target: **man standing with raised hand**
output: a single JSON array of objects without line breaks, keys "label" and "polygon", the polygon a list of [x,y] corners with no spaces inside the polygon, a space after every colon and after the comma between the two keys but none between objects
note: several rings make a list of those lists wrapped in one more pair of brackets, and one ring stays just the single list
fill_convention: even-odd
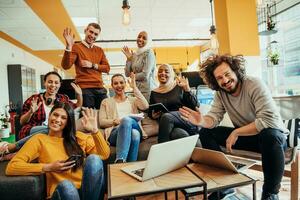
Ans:
[{"label": "man standing with raised hand", "polygon": [[63,35],[65,39],[66,43],[66,47],[61,64],[64,69],[70,69],[74,63],[75,65],[76,75],[75,80],[78,85],[82,88],[83,102],[83,107],[88,107],[98,109],[100,108],[100,105],[103,99],[107,98],[107,90],[103,87],[102,73],[109,73],[110,67],[105,55],[103,49],[95,45],[94,44],[101,31],[100,25],[96,23],[90,23],[84,31],[85,35],[85,39],[78,43],[74,43],[74,33],[73,35],[70,28],[64,29]]},{"label": "man standing with raised hand", "polygon": [[[264,177],[264,182],[261,200],[278,200],[278,194],[282,177],[284,172],[284,151],[287,146],[285,135],[288,131],[284,126],[281,117],[268,89],[262,81],[254,77],[246,76],[244,66],[244,60],[243,56],[216,55],[205,62],[200,68],[200,74],[206,84],[212,89],[216,91],[213,103],[210,110],[206,115],[202,115],[200,111],[195,111],[186,107],[180,108],[182,117],[195,125],[202,127],[199,133],[200,138],[203,148],[221,151],[220,145],[226,146],[227,151],[231,152],[232,148],[253,151],[261,153],[262,157],[262,166]],[[235,128],[218,126],[222,120],[226,112],[227,112]],[[230,195],[234,192],[233,188],[220,191],[220,200]],[[212,193],[208,199],[211,200],[218,199],[217,193]]]}]

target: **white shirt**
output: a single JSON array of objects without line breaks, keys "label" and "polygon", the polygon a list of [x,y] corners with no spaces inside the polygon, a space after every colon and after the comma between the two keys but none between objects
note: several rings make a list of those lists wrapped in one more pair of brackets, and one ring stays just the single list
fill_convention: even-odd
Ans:
[{"label": "white shirt", "polygon": [[120,119],[126,116],[127,116],[132,113],[131,110],[131,105],[127,97],[126,100],[123,102],[119,102],[121,103],[116,102],[117,107],[117,111],[119,118]]},{"label": "white shirt", "polygon": [[53,106],[50,107],[45,104],[43,104],[45,112],[45,117],[46,115],[45,120],[43,123],[43,125],[47,126],[48,124],[48,122],[49,114]]}]

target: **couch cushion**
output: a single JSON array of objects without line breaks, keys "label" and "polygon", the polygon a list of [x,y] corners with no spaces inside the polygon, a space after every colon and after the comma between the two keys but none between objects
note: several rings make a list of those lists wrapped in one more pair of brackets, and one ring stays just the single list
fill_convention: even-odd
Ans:
[{"label": "couch cushion", "polygon": [[0,162],[0,196],[1,200],[7,200],[5,199],[14,200],[22,200],[26,199],[35,200],[40,200],[45,199],[46,193],[45,188],[46,190],[45,183],[45,177],[44,175],[36,176],[6,176],[5,174],[5,170],[8,163],[7,161],[3,162]]}]

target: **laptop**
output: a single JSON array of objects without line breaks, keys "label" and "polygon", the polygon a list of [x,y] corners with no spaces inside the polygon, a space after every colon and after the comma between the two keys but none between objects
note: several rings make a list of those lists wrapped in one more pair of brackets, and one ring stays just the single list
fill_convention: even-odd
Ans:
[{"label": "laptop", "polygon": [[196,147],[191,157],[194,162],[203,164],[211,166],[228,170],[238,173],[244,170],[249,168],[253,165],[256,164],[256,161],[251,160],[239,157],[232,156],[228,155],[225,155],[223,152],[206,149]]},{"label": "laptop", "polygon": [[144,181],[161,175],[167,173],[185,166],[189,161],[194,149],[199,136],[200,135],[195,135],[183,138],[174,140],[167,142],[154,145],[151,146],[147,160],[142,162],[132,164],[125,167],[121,168],[122,171],[126,173],[140,181]]}]

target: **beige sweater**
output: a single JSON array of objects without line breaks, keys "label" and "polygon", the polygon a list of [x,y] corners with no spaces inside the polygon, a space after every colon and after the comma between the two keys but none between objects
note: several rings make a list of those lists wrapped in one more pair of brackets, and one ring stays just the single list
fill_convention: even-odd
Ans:
[{"label": "beige sweater", "polygon": [[[105,129],[105,136],[106,140],[108,139],[112,130],[115,126],[113,124],[113,120],[119,118],[118,115],[116,102],[114,98],[115,97],[110,97],[103,100],[101,104],[99,118],[100,127]],[[128,97],[128,99],[131,105],[131,113],[136,114],[138,113],[138,109],[143,110],[144,110],[148,109],[149,105],[147,101],[140,91],[139,92],[138,88],[134,88],[133,93],[134,93],[134,97]],[[143,137],[147,137],[143,129],[142,128],[140,121],[139,124],[141,128]]]}]

